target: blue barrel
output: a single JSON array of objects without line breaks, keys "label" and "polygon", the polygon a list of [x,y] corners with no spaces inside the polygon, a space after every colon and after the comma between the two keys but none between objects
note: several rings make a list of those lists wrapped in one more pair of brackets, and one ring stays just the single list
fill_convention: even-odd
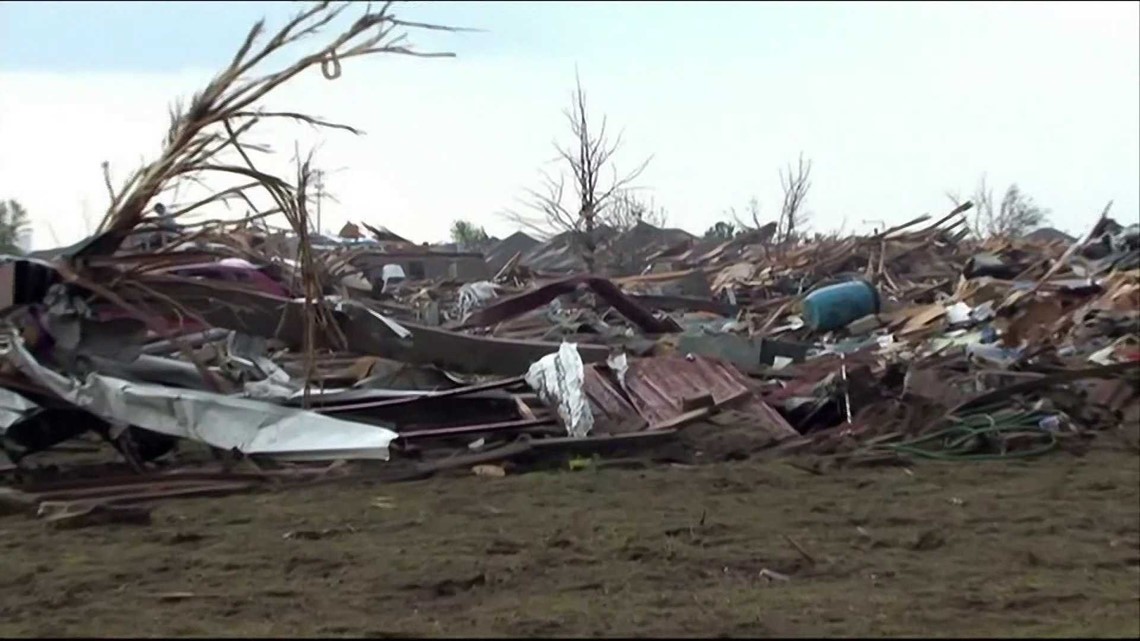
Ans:
[{"label": "blue barrel", "polygon": [[813,291],[805,297],[802,304],[804,321],[814,331],[829,331],[841,328],[853,321],[868,315],[878,313],[880,308],[880,300],[876,289],[869,283],[860,279],[827,286]]}]

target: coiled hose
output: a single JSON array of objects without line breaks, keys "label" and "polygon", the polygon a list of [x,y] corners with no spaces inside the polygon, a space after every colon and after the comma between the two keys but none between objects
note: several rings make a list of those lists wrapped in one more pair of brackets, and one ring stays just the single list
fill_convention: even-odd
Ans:
[{"label": "coiled hose", "polygon": [[[1007,411],[992,413],[976,413],[951,419],[952,423],[949,427],[919,437],[898,442],[880,444],[875,447],[915,457],[946,461],[976,461],[1027,458],[1041,455],[1056,449],[1059,444],[1057,433],[1040,426],[1041,420],[1051,414],[1035,411]],[[1002,448],[997,452],[979,452],[988,446],[993,446],[1003,435],[1030,434],[1041,436],[1045,442],[1037,448],[1009,451]],[[937,448],[928,447],[937,442]]]}]

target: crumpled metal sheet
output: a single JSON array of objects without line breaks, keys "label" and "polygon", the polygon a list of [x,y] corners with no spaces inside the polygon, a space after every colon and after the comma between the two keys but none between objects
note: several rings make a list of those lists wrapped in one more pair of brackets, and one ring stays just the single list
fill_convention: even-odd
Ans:
[{"label": "crumpled metal sheet", "polygon": [[23,420],[41,409],[39,405],[17,393],[5,388],[0,388],[0,436],[4,435],[9,427]]},{"label": "crumpled metal sheet", "polygon": [[563,342],[556,353],[546,355],[531,365],[525,376],[526,381],[546,404],[555,406],[562,422],[571,437],[580,438],[587,436],[593,427],[593,415],[584,388],[585,373],[582,359],[574,343]]},{"label": "crumpled metal sheet", "polygon": [[243,384],[243,390],[249,398],[265,400],[280,401],[288,399],[297,394],[303,394],[303,390],[298,392],[293,381],[286,372],[267,358],[261,357],[258,361],[259,368],[266,372],[266,377],[261,380],[248,381]]},{"label": "crumpled metal sheet", "polygon": [[161,385],[169,385],[181,388],[196,389],[205,391],[210,389],[199,370],[192,364],[172,358],[146,355],[140,355],[131,362],[126,362],[97,356],[81,358],[71,371],[77,373],[85,373],[89,371],[96,371],[107,376]]},{"label": "crumpled metal sheet", "polygon": [[[334,311],[343,312],[349,308],[362,309],[374,318],[381,322],[398,337],[403,340],[411,339],[412,333],[396,321],[357,301],[352,300],[330,295],[325,297],[325,300],[334,303]],[[301,298],[294,301],[303,303],[305,299]]]},{"label": "crumpled metal sheet", "polygon": [[282,401],[298,393],[302,386],[293,381],[289,374],[266,356],[266,340],[262,337],[253,336],[237,332],[231,332],[224,345],[224,361],[222,367],[230,375],[243,381],[243,388],[247,397],[262,400]]},{"label": "crumpled metal sheet", "polygon": [[335,419],[312,412],[207,392],[136,383],[96,373],[89,374],[84,382],[73,380],[40,365],[15,335],[0,336],[0,354],[25,375],[63,399],[113,424],[129,425],[172,436],[194,440],[227,450],[236,449],[246,455],[262,455],[291,460],[327,460],[356,458],[388,460],[390,443],[398,434],[380,427]]},{"label": "crumpled metal sheet", "polygon": [[38,315],[40,324],[52,338],[55,348],[69,354],[81,354],[114,359],[123,362],[131,362],[138,357],[147,329],[146,324],[134,318],[122,318],[111,320],[98,320],[86,302],[62,284],[58,283],[49,288],[43,300],[46,310]]}]

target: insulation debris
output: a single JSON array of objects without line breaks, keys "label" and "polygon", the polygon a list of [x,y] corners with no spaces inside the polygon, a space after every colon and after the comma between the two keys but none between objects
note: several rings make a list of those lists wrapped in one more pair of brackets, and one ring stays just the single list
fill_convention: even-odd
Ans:
[{"label": "insulation debris", "polygon": [[584,366],[574,344],[563,343],[558,352],[546,356],[534,363],[528,371],[525,378],[526,382],[537,392],[540,399],[549,404],[555,406],[559,417],[571,437],[582,438],[588,435],[593,426],[593,416],[587,403],[584,391]]}]

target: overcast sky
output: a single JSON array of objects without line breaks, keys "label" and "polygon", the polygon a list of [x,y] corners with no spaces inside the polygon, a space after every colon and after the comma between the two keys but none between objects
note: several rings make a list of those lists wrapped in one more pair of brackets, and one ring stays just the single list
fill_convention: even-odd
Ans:
[{"label": "overcast sky", "polygon": [[[336,200],[322,204],[323,227],[334,229],[347,219],[385,226],[416,240],[443,240],[452,219],[468,218],[501,236],[514,230],[498,213],[512,205],[553,156],[552,140],[565,140],[564,109],[578,68],[592,109],[625,133],[617,164],[626,169],[654,156],[640,183],[673,224],[699,233],[756,195],[764,218],[777,212],[780,195],[778,170],[802,152],[814,162],[808,205],[815,229],[858,229],[948,211],[947,191],[969,194],[982,172],[1001,190],[1012,181],[1051,211],[1054,227],[1081,233],[1110,198],[1118,218],[1136,220],[1140,179],[1140,17],[1139,3],[1035,3],[435,2],[402,7],[402,17],[483,29],[481,33],[409,35],[419,49],[453,51],[455,59],[419,59],[391,56],[346,61],[341,79],[326,81],[316,69],[280,89],[268,106],[304,111],[359,127],[367,134],[315,133],[301,126],[271,126],[255,137],[280,151],[269,167],[287,172],[295,148],[313,148]],[[86,235],[108,206],[99,163],[109,160],[115,179],[158,155],[173,101],[187,98],[229,60],[250,25],[264,15],[273,29],[299,8],[292,2],[0,2],[0,198],[20,199],[33,216],[37,249],[72,242]]]}]

